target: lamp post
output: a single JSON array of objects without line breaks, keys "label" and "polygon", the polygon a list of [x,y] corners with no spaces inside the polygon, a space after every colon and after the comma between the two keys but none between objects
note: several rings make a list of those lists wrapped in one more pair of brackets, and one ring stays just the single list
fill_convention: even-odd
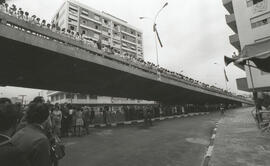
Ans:
[{"label": "lamp post", "polygon": [[226,90],[228,91],[227,80],[226,81],[225,71],[225,67],[216,62],[214,62],[214,64],[222,67],[224,74],[224,78]]},{"label": "lamp post", "polygon": [[155,19],[152,19],[148,17],[139,17],[139,19],[148,19],[152,21],[153,23],[153,31],[156,35],[155,36],[155,42],[156,56],[157,66],[159,66],[159,63],[158,50],[157,42],[159,41],[159,42],[162,48],[163,46],[160,39],[158,34],[157,30],[156,26],[157,27],[156,21],[157,21],[158,16],[163,9],[168,5],[168,2],[166,2],[163,6],[156,14],[154,18]]}]

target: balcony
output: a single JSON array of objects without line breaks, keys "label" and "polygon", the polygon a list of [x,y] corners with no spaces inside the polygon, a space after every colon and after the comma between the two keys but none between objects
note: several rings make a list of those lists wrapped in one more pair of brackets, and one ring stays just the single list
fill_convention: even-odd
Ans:
[{"label": "balcony", "polygon": [[231,45],[232,45],[240,52],[241,51],[241,47],[238,34],[234,34],[234,35],[229,36],[229,38]]},{"label": "balcony", "polygon": [[105,45],[110,45],[110,43],[108,41],[104,40],[102,40],[101,43]]},{"label": "balcony", "polygon": [[110,35],[111,33],[106,31],[102,31],[102,34],[109,37],[112,35]]},{"label": "balcony", "polygon": [[113,44],[112,46],[115,48],[121,49],[121,45],[119,44]]},{"label": "balcony", "polygon": [[130,44],[136,45],[136,41],[130,41],[122,38],[121,40]]},{"label": "balcony", "polygon": [[82,15],[79,16],[81,17],[88,20],[98,24],[101,25],[102,25],[101,21],[99,21],[95,19]]},{"label": "balcony", "polygon": [[89,30],[99,33],[101,33],[101,30],[98,30],[94,28],[81,24],[80,25],[80,26]]},{"label": "balcony", "polygon": [[113,36],[113,39],[120,40],[121,40],[121,37],[119,36]]},{"label": "balcony", "polygon": [[122,49],[130,52],[137,53],[136,51],[126,47],[122,47]]},{"label": "balcony", "polygon": [[223,5],[231,15],[232,14],[234,13],[233,7],[232,0],[222,0],[223,4]]},{"label": "balcony", "polygon": [[125,34],[136,38],[136,35],[134,34],[132,34],[123,30],[120,30],[122,31],[120,32]]},{"label": "balcony", "polygon": [[107,23],[107,24],[103,22],[102,21],[102,26],[103,26],[110,29],[111,28],[111,24]]},{"label": "balcony", "polygon": [[225,15],[226,22],[229,27],[236,33],[238,33],[238,31],[236,23],[235,15],[233,14],[229,14],[231,15]]}]

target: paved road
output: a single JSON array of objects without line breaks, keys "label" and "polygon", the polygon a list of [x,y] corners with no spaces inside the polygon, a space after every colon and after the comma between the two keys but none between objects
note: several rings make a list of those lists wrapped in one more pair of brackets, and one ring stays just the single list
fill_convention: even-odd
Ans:
[{"label": "paved road", "polygon": [[213,114],[177,119],[169,120],[161,122],[155,122],[153,127],[147,128],[140,126],[118,128],[96,129],[92,129],[90,135],[78,138],[69,138],[63,139],[66,143],[66,150],[67,154],[64,159],[60,161],[60,166],[178,166],[200,166],[202,162],[209,140],[211,136],[211,132],[215,125],[215,122],[220,119],[220,115],[216,113],[211,113]]}]

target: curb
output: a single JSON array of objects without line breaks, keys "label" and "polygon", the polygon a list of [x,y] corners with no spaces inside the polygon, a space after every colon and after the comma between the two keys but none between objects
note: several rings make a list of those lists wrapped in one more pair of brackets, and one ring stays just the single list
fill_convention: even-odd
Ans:
[{"label": "curb", "polygon": [[216,122],[215,127],[212,132],[212,135],[210,139],[210,142],[207,149],[206,154],[204,157],[204,160],[202,166],[208,166],[209,164],[209,162],[211,158],[213,151],[214,145],[214,141],[216,137],[217,130],[218,124],[218,122]]},{"label": "curb", "polygon": [[[143,120],[134,120],[132,121],[126,121],[114,123],[104,124],[99,124],[89,125],[89,128],[100,128],[111,127],[126,126],[133,125],[137,124],[142,123],[145,121]],[[152,118],[152,121],[161,121],[173,119],[183,118],[202,115],[207,115],[211,112],[201,112],[197,113],[192,113],[181,115],[177,115],[164,117]]]}]

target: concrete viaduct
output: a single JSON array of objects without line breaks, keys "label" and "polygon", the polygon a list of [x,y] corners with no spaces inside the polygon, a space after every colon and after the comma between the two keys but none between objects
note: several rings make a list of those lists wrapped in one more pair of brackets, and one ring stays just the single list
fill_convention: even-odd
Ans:
[{"label": "concrete viaduct", "polygon": [[170,103],[185,104],[240,103],[252,104],[252,101],[236,96],[229,95],[207,88],[203,88],[192,84],[184,80],[180,80],[164,74],[159,74],[154,70],[133,62],[124,60],[123,58],[113,55],[109,55],[95,48],[91,48],[80,41],[72,39],[68,37],[44,28],[37,26],[3,13],[0,13],[0,86],[14,86],[43,89],[63,91],[85,93],[108,96],[132,98],[158,101]]}]

